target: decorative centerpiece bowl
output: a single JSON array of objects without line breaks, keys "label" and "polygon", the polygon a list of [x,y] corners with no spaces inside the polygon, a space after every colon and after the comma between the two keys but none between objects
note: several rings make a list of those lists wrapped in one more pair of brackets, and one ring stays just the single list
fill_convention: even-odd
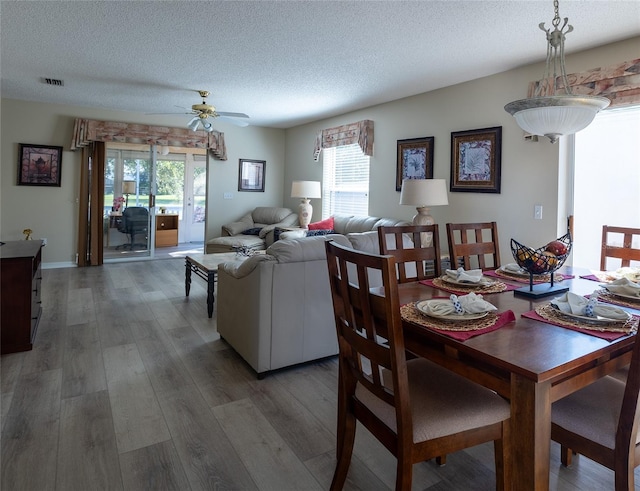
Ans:
[{"label": "decorative centerpiece bowl", "polygon": [[[530,279],[529,290],[520,289],[515,291],[528,296],[539,297],[558,293],[568,290],[568,287],[554,287],[554,272],[563,265],[571,251],[572,245],[572,240],[570,234],[568,233],[563,236],[554,240],[543,246],[536,249],[533,249],[520,243],[512,238],[511,241],[511,250],[515,260],[518,265],[529,273]],[[533,280],[534,275],[542,275],[549,274],[550,280],[550,286],[537,284],[534,289]]]}]

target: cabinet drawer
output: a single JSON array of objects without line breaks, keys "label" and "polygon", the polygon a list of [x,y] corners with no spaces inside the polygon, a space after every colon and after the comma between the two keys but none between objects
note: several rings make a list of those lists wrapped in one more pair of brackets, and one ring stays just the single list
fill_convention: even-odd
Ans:
[{"label": "cabinet drawer", "polygon": [[178,246],[178,230],[156,230],[156,247]]}]

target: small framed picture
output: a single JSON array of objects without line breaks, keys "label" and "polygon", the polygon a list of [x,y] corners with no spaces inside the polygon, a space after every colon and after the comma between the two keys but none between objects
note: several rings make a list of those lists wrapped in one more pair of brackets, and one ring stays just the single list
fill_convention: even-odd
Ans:
[{"label": "small framed picture", "polygon": [[27,144],[21,144],[19,152],[18,173],[18,185],[45,186],[61,187],[61,170],[62,152],[63,148],[59,146],[51,146]]},{"label": "small framed picture", "polygon": [[266,161],[246,159],[239,159],[239,168],[238,191],[243,191],[264,192],[265,186],[265,171]]},{"label": "small framed picture", "polygon": [[500,193],[501,179],[501,134],[502,126],[489,128],[456,132],[451,132],[451,162],[450,191]]},{"label": "small framed picture", "polygon": [[397,163],[396,186],[396,191],[400,191],[403,179],[424,179],[433,178],[434,137],[424,137],[420,138],[397,140]]}]

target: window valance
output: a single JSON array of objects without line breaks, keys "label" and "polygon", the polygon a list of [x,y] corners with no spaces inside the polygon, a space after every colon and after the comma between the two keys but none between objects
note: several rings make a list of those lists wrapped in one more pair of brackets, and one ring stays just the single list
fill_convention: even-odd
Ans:
[{"label": "window valance", "polygon": [[[580,95],[601,96],[609,98],[611,102],[610,107],[617,107],[634,104],[640,104],[640,58],[605,67],[601,67],[582,72],[566,75],[574,95]],[[536,81],[529,84],[528,97],[533,97],[537,86],[543,81]],[[560,77],[558,83],[559,88],[564,88]],[[542,92],[543,96],[548,94]]]},{"label": "window valance", "polygon": [[71,151],[88,145],[92,142],[113,142],[154,144],[158,145],[197,148],[206,148],[217,160],[227,160],[226,148],[223,133],[215,131],[210,133],[200,132],[194,132],[186,128],[180,128],[129,123],[92,120],[76,118],[71,145]]},{"label": "window valance", "polygon": [[361,121],[336,127],[325,129],[318,133],[316,140],[314,151],[314,160],[318,161],[322,149],[353,144],[357,143],[360,147],[365,155],[369,156],[373,156],[374,130],[374,124],[372,120],[363,120]]}]

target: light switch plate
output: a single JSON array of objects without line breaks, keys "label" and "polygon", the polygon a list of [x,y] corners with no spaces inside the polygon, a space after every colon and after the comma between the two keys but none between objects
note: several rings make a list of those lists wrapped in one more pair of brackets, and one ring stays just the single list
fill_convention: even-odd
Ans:
[{"label": "light switch plate", "polygon": [[223,195],[223,199],[227,200],[229,199],[233,199],[233,194],[230,192],[225,192]]},{"label": "light switch plate", "polygon": [[542,220],[542,215],[543,209],[542,205],[535,205],[534,208],[534,219]]}]

